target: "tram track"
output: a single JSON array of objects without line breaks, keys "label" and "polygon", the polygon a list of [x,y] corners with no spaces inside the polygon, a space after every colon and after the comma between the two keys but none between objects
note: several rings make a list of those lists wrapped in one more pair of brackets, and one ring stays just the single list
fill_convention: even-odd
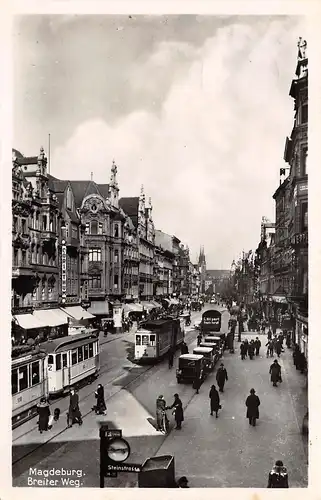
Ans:
[{"label": "tram track", "polygon": [[[131,373],[136,367],[142,367],[143,369],[139,374],[124,385],[123,385],[115,392],[105,398],[106,402],[110,401],[115,396],[124,389],[126,389],[132,384],[136,382],[148,372],[149,372],[153,369],[158,370],[159,364],[157,363],[146,367],[134,364],[128,371],[127,373],[119,373],[105,384],[105,389],[112,385],[116,380]],[[17,465],[29,456],[64,433],[69,428],[66,426],[44,442],[39,443],[35,443],[35,446],[31,450],[20,456],[16,460],[12,460],[12,466]],[[35,426],[11,442],[14,444],[18,440],[36,430],[38,426]],[[190,342],[195,333],[195,329],[188,331],[185,335],[185,341]],[[81,398],[79,402],[84,402],[94,395],[90,392],[90,393]],[[93,413],[92,409],[82,414],[82,419]],[[54,401],[57,403],[66,399],[62,397]],[[107,369],[102,372],[100,371],[99,377],[108,371]],[[101,366],[105,367],[110,364],[106,362]]]}]

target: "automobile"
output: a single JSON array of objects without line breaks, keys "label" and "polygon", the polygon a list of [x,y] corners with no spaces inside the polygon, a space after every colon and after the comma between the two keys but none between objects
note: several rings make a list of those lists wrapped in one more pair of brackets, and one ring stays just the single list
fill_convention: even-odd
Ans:
[{"label": "automobile", "polygon": [[206,378],[205,363],[206,365],[205,359],[203,355],[193,354],[184,354],[179,356],[178,361],[178,367],[176,373],[177,383],[181,383],[183,381],[189,381],[194,382],[197,377],[202,381]]},{"label": "automobile", "polygon": [[202,341],[199,347],[204,347],[213,349],[214,366],[216,364],[218,360],[222,357],[222,352],[221,348],[218,343],[212,342],[208,342]]},{"label": "automobile", "polygon": [[204,339],[204,342],[207,343],[215,343],[217,347],[217,349],[220,354],[220,356],[222,356],[224,351],[224,341],[221,337],[208,334]]},{"label": "automobile", "polygon": [[205,362],[205,369],[207,372],[211,372],[214,368],[215,363],[214,358],[215,353],[214,352],[213,348],[209,347],[195,347],[193,350],[193,354],[202,355],[204,356]]}]

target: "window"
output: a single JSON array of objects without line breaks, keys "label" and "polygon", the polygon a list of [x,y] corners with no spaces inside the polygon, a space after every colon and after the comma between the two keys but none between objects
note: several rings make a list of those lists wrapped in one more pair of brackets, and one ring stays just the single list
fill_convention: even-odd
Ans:
[{"label": "window", "polygon": [[72,194],[70,189],[68,186],[67,195],[67,208],[68,210],[72,210]]},{"label": "window", "polygon": [[119,277],[118,275],[114,275],[114,288],[116,288],[117,290],[119,282]]},{"label": "window", "polygon": [[114,253],[114,262],[117,263],[119,262],[119,252],[117,248]]},{"label": "window", "polygon": [[40,374],[39,361],[32,363],[31,368],[31,386],[33,386],[39,384],[40,380]]},{"label": "window", "polygon": [[89,288],[95,288],[93,289],[101,288],[101,275],[91,275],[90,277],[89,275],[88,284]]},{"label": "window", "polygon": [[86,223],[85,226],[85,234],[89,234],[89,223]]},{"label": "window", "polygon": [[47,230],[47,216],[45,215],[43,215],[42,221],[43,219],[42,230],[45,231]]},{"label": "window", "polygon": [[26,365],[19,368],[19,392],[24,390],[28,388],[28,365]]},{"label": "window", "polygon": [[42,293],[41,291],[42,300],[45,300],[46,298],[46,281],[44,280],[42,280]]},{"label": "window", "polygon": [[48,300],[52,300],[53,298],[54,285],[51,283],[52,284],[48,284]]},{"label": "window", "polygon": [[154,335],[150,335],[150,344],[151,346],[155,346],[155,344],[156,336]]},{"label": "window", "polygon": [[82,347],[78,347],[78,363],[83,361],[83,347],[81,346]]},{"label": "window", "polygon": [[52,233],[54,230],[54,221],[52,217],[50,219],[49,225],[49,229]]},{"label": "window", "polygon": [[88,359],[89,355],[88,350],[88,345],[85,345],[84,348],[84,360]]},{"label": "window", "polygon": [[301,208],[301,231],[304,232],[308,229],[308,203],[302,203]]},{"label": "window", "polygon": [[26,221],[25,219],[21,219],[21,226],[22,234],[26,234]]},{"label": "window", "polygon": [[62,356],[62,364],[63,368],[67,367],[68,363],[67,362],[67,353],[63,353]]},{"label": "window", "polygon": [[99,223],[98,226],[98,234],[103,234],[103,223]]},{"label": "window", "polygon": [[302,176],[307,175],[307,159],[308,149],[306,146],[302,148],[301,153],[301,174]]},{"label": "window", "polygon": [[141,335],[136,335],[136,345],[139,346],[141,345]]},{"label": "window", "polygon": [[23,266],[27,265],[26,264],[26,251],[24,250],[22,250],[21,255],[22,255],[21,264]]},{"label": "window", "polygon": [[11,382],[12,391],[12,395],[16,394],[18,391],[18,371],[17,369],[13,369],[12,371]]},{"label": "window", "polygon": [[90,249],[89,250],[89,261],[96,262],[101,262],[101,249],[99,248],[92,248]]},{"label": "window", "polygon": [[16,249],[14,249],[13,256],[13,264],[14,266],[18,266],[18,250]]},{"label": "window", "polygon": [[73,224],[71,229],[72,233],[71,235],[73,237],[71,238],[78,239],[78,230],[77,226]]},{"label": "window", "polygon": [[91,234],[96,235],[98,234],[98,222],[96,221],[92,221],[91,224]]},{"label": "window", "polygon": [[72,365],[78,364],[77,363],[77,351],[75,350],[73,351],[72,352],[71,357],[71,361]]},{"label": "window", "polygon": [[54,364],[54,360],[53,355],[49,355],[48,358],[48,365],[52,365]]},{"label": "window", "polygon": [[93,357],[93,344],[89,344],[89,350],[88,348],[89,354],[89,358]]},{"label": "window", "polygon": [[56,354],[56,368],[57,372],[59,370],[61,370],[61,354]]},{"label": "window", "polygon": [[301,107],[301,124],[307,123],[308,121],[308,105],[306,104]]},{"label": "window", "polygon": [[114,237],[118,238],[119,236],[119,225],[117,224],[115,224],[114,229]]},{"label": "window", "polygon": [[13,231],[16,232],[18,231],[18,218],[15,216],[14,215],[13,222]]},{"label": "window", "polygon": [[66,223],[65,226],[65,232],[66,238],[69,238],[69,223]]}]

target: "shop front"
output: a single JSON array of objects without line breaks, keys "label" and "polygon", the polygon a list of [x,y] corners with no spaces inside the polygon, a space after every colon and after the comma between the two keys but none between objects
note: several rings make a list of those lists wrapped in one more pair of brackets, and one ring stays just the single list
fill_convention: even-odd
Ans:
[{"label": "shop front", "polygon": [[77,306],[72,306],[61,308],[61,310],[69,316],[69,334],[78,334],[81,329],[85,328],[89,328],[92,326],[95,319],[95,316],[90,313],[84,309],[79,305]]},{"label": "shop front", "polygon": [[305,356],[308,361],[308,318],[303,316],[299,314],[297,314],[296,319],[296,334],[297,342],[299,345],[301,351]]},{"label": "shop front", "polygon": [[58,309],[36,309],[24,314],[15,314],[12,318],[12,344],[14,345],[26,343],[34,341],[38,342],[57,337],[68,335],[68,320],[69,316]]}]

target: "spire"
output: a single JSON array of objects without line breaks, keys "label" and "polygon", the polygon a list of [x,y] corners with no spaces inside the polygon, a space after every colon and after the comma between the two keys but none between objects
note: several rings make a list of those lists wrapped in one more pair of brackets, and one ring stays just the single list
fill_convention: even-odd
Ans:
[{"label": "spire", "polygon": [[117,166],[114,159],[113,158],[111,170],[110,185],[111,186],[117,189],[118,188],[117,175]]}]

